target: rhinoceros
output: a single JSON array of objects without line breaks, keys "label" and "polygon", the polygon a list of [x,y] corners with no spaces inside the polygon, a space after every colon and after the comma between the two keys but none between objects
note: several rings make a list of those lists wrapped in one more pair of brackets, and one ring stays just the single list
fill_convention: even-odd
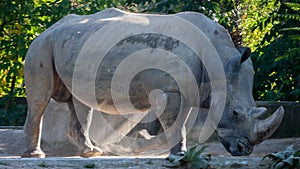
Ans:
[{"label": "rhinoceros", "polygon": [[111,115],[144,114],[151,111],[158,119],[164,131],[172,130],[165,135],[166,138],[177,137],[176,143],[171,145],[170,150],[173,154],[186,150],[186,124],[193,119],[197,108],[204,108],[212,110],[211,120],[216,122],[215,127],[220,141],[231,155],[248,155],[253,151],[253,146],[270,137],[279,125],[283,117],[284,111],[283,107],[279,107],[271,116],[265,119],[260,118],[267,110],[262,107],[256,107],[252,94],[252,89],[254,73],[252,63],[249,57],[251,52],[248,47],[235,47],[228,32],[221,26],[202,14],[194,12],[185,12],[169,15],[129,13],[115,8],[110,8],[91,15],[81,16],[72,14],[65,17],[43,32],[32,42],[26,56],[24,73],[28,106],[28,111],[24,131],[26,136],[27,148],[21,157],[45,157],[45,153],[40,149],[42,120],[44,111],[51,98],[59,102],[67,103],[71,111],[69,134],[81,148],[81,157],[87,157],[103,155],[103,151],[92,143],[88,132],[91,121],[92,110],[100,111]]}]

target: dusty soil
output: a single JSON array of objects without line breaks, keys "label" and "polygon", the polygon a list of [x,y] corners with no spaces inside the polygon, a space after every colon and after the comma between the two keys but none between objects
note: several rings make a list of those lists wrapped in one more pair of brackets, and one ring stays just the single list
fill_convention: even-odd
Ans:
[{"label": "dusty soil", "polygon": [[[8,129],[0,129],[0,169],[5,168],[9,169],[18,168],[28,169],[35,168],[57,168],[62,169],[85,168],[119,168],[117,169],[126,168],[146,168],[150,169],[165,168],[172,168],[173,164],[166,160],[167,155],[155,156],[138,156],[140,157],[132,156],[107,156],[96,158],[81,158],[77,156],[69,157],[50,157],[43,159],[21,159],[19,156],[24,149],[24,135],[22,130]],[[220,143],[216,142],[206,143],[210,146],[204,152],[212,155],[212,168],[235,168],[252,169],[256,168],[260,169],[269,168],[271,160],[261,160],[264,155],[274,152],[283,151],[287,146],[294,145],[294,149],[300,149],[300,138],[288,138],[286,139],[273,139],[267,140],[255,147],[253,153],[247,157],[233,157],[229,155]]]}]

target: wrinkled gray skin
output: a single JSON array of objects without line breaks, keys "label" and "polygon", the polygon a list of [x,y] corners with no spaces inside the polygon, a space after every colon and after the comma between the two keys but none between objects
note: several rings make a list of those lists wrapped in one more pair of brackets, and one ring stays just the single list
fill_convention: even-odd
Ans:
[{"label": "wrinkled gray skin", "polygon": [[[131,14],[115,9],[107,9],[98,13],[86,16],[68,15],[41,34],[31,45],[27,54],[25,64],[25,80],[28,105],[28,112],[24,130],[26,135],[27,149],[21,157],[46,157],[40,147],[42,119],[44,111],[51,97],[59,102],[67,102],[71,111],[69,134],[81,149],[81,156],[88,157],[102,155],[103,151],[92,144],[88,132],[91,119],[90,107],[89,103],[79,96],[74,97],[72,90],[72,75],[75,63],[83,46],[93,32],[109,22],[121,22],[116,20],[106,20],[110,18],[126,16],[127,20],[136,15],[144,17],[155,16],[159,22],[161,16],[154,15]],[[227,85],[227,93],[226,106],[221,121],[217,127],[218,137],[227,150],[233,155],[249,155],[252,151],[253,146],[261,142],[270,136],[280,124],[284,111],[281,106],[271,117],[264,120],[259,120],[260,116],[265,112],[265,108],[256,108],[254,100],[252,96],[253,72],[252,62],[249,58],[250,52],[249,48],[241,47],[236,49],[225,29],[201,14],[189,12],[175,14],[189,21],[204,32],[220,55],[226,75]],[[144,111],[150,109],[149,96],[150,91],[159,88],[171,99],[182,99],[182,109],[187,111],[197,104],[193,103],[186,103],[173,79],[165,73],[157,70],[148,70],[137,75],[133,81],[129,93],[132,103],[136,108]],[[200,107],[209,108],[210,94],[209,79],[204,67],[197,58],[191,56],[179,46],[174,45],[177,41],[164,39],[165,37],[157,37],[158,41],[151,41],[152,35],[145,34],[136,39],[128,39],[127,43],[131,45],[136,43],[142,45],[134,47],[137,51],[144,46],[148,47],[161,48],[182,56],[182,60],[186,62],[196,77],[200,93]],[[116,110],[112,101],[110,87],[111,74],[104,70],[98,70],[96,81],[96,95],[99,106],[97,110],[110,114],[117,114]],[[181,124],[177,132],[165,137],[179,137],[181,141],[171,149],[171,154],[185,150],[185,131],[184,124],[186,116],[179,120]],[[174,121],[181,106],[168,108],[175,111],[160,115],[159,120],[163,129],[167,129]],[[114,55],[115,50],[102,64],[113,64],[117,65],[113,57],[120,56],[129,49],[125,48],[121,52]],[[80,114],[80,122],[76,116]],[[77,115],[74,108],[76,104]],[[134,24],[140,24],[136,20]]]}]

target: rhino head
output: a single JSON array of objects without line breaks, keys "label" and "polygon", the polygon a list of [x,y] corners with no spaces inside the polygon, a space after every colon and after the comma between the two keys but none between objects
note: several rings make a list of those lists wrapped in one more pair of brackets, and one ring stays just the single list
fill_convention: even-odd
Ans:
[{"label": "rhino head", "polygon": [[265,114],[267,109],[263,107],[256,107],[252,94],[254,72],[251,60],[248,59],[251,53],[250,49],[246,47],[239,47],[238,49],[242,55],[233,58],[228,62],[226,67],[227,71],[227,92],[226,105],[220,122],[217,127],[218,138],[229,153],[234,156],[248,155],[252,153],[253,146],[263,141],[272,135],[280,124],[283,117],[284,111],[283,107],[279,107],[271,116],[265,119],[260,118]]}]

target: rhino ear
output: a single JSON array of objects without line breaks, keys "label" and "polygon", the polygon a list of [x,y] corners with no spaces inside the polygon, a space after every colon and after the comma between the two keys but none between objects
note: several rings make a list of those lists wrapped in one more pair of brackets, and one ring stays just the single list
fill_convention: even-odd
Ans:
[{"label": "rhino ear", "polygon": [[246,47],[237,47],[237,50],[242,54],[239,56],[235,57],[231,59],[230,58],[229,65],[230,71],[234,73],[234,72],[238,72],[240,70],[241,66],[242,63],[247,60],[250,56],[251,52],[250,48]]},{"label": "rhino ear", "polygon": [[242,54],[240,61],[240,65],[241,64],[249,58],[251,54],[251,49],[249,47],[245,47],[242,46],[238,47],[237,46],[237,50]]}]

